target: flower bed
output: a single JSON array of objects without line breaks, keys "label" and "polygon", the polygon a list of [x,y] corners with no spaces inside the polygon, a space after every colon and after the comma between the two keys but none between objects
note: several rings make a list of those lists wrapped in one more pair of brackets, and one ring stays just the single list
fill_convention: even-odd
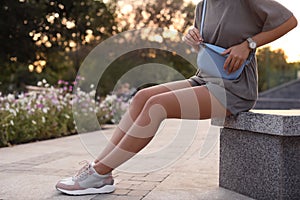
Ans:
[{"label": "flower bed", "polygon": [[[117,123],[129,105],[128,100],[116,95],[109,95],[101,101],[99,97],[95,98],[95,89],[88,93],[81,91],[77,91],[76,94],[72,94],[73,86],[74,85],[60,80],[57,87],[50,86],[44,79],[43,81],[38,83],[37,91],[31,91],[27,93],[16,96],[11,94],[4,96],[0,94],[0,147],[23,143],[33,141],[48,139],[74,134],[76,133],[76,128],[73,117],[73,114],[83,116],[84,121],[79,122],[85,124],[86,132],[97,130],[99,127],[89,122],[92,117],[95,117],[91,113],[96,115],[100,124],[109,123]],[[72,104],[80,102],[80,112],[72,113]],[[93,104],[93,108],[88,107]],[[81,124],[75,124],[78,126]]]}]

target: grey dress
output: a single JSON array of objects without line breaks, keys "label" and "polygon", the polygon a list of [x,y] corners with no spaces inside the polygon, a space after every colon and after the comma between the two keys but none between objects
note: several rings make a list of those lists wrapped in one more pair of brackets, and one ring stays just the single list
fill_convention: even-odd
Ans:
[{"label": "grey dress", "polygon": [[[293,16],[292,12],[277,2],[272,0],[207,0],[207,7],[205,21],[203,31],[203,36],[204,41],[213,44],[226,48],[242,43],[248,38],[253,36],[261,32],[271,30],[279,26]],[[257,71],[257,63],[255,58],[247,65],[238,79],[234,80],[228,80],[210,77],[202,73],[198,70],[195,76],[194,76],[189,79],[193,86],[201,85],[205,85],[209,90],[232,114],[236,114],[242,111],[246,111],[250,109],[254,106],[258,96]],[[195,19],[195,27],[200,28],[203,1],[202,1],[196,6]]]}]

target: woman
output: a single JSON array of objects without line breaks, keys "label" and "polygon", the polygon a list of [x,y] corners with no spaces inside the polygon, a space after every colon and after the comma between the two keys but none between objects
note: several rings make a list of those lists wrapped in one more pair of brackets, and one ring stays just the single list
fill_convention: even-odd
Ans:
[{"label": "woman", "polygon": [[[222,85],[217,78],[204,76],[199,70],[195,76],[187,80],[168,83],[144,89],[138,92],[133,99],[128,111],[123,117],[119,125],[115,130],[110,143],[95,161],[87,164],[73,177],[60,180],[55,187],[64,193],[75,195],[98,193],[108,193],[114,191],[113,179],[111,174],[112,170],[132,157],[149,143],[155,134],[161,122],[167,118],[196,119],[208,119],[216,117],[222,117],[248,110],[253,107],[257,98],[257,72],[256,59],[251,60],[237,80],[222,80]],[[297,26],[297,20],[290,11],[278,3],[272,0],[208,0],[207,5],[203,35],[199,33],[203,1],[199,3],[196,8],[195,23],[185,36],[184,41],[199,52],[199,44],[203,41],[223,47],[227,49],[224,53],[229,55],[224,65],[230,73],[236,71],[247,58],[251,51],[255,51],[256,48],[276,40]]]}]

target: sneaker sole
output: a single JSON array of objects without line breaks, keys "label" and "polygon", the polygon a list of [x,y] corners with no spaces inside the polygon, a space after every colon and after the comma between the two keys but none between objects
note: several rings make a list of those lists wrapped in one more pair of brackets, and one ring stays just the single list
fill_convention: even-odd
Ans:
[{"label": "sneaker sole", "polygon": [[96,194],[104,194],[111,193],[115,191],[115,186],[113,185],[106,185],[100,188],[89,188],[82,190],[66,190],[58,188],[55,188],[58,190],[62,192],[63,193],[71,195],[79,195]]}]

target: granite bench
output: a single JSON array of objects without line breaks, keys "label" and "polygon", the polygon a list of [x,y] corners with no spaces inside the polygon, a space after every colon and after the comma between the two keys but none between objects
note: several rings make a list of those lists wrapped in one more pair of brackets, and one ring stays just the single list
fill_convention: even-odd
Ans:
[{"label": "granite bench", "polygon": [[[300,200],[300,111],[282,111],[278,112],[270,111],[267,115],[261,111],[251,111],[242,113],[237,116],[227,117],[221,130],[220,141],[220,157],[219,180],[219,186],[240,193],[258,200]],[[213,120],[212,125],[220,125],[217,120]]]}]

